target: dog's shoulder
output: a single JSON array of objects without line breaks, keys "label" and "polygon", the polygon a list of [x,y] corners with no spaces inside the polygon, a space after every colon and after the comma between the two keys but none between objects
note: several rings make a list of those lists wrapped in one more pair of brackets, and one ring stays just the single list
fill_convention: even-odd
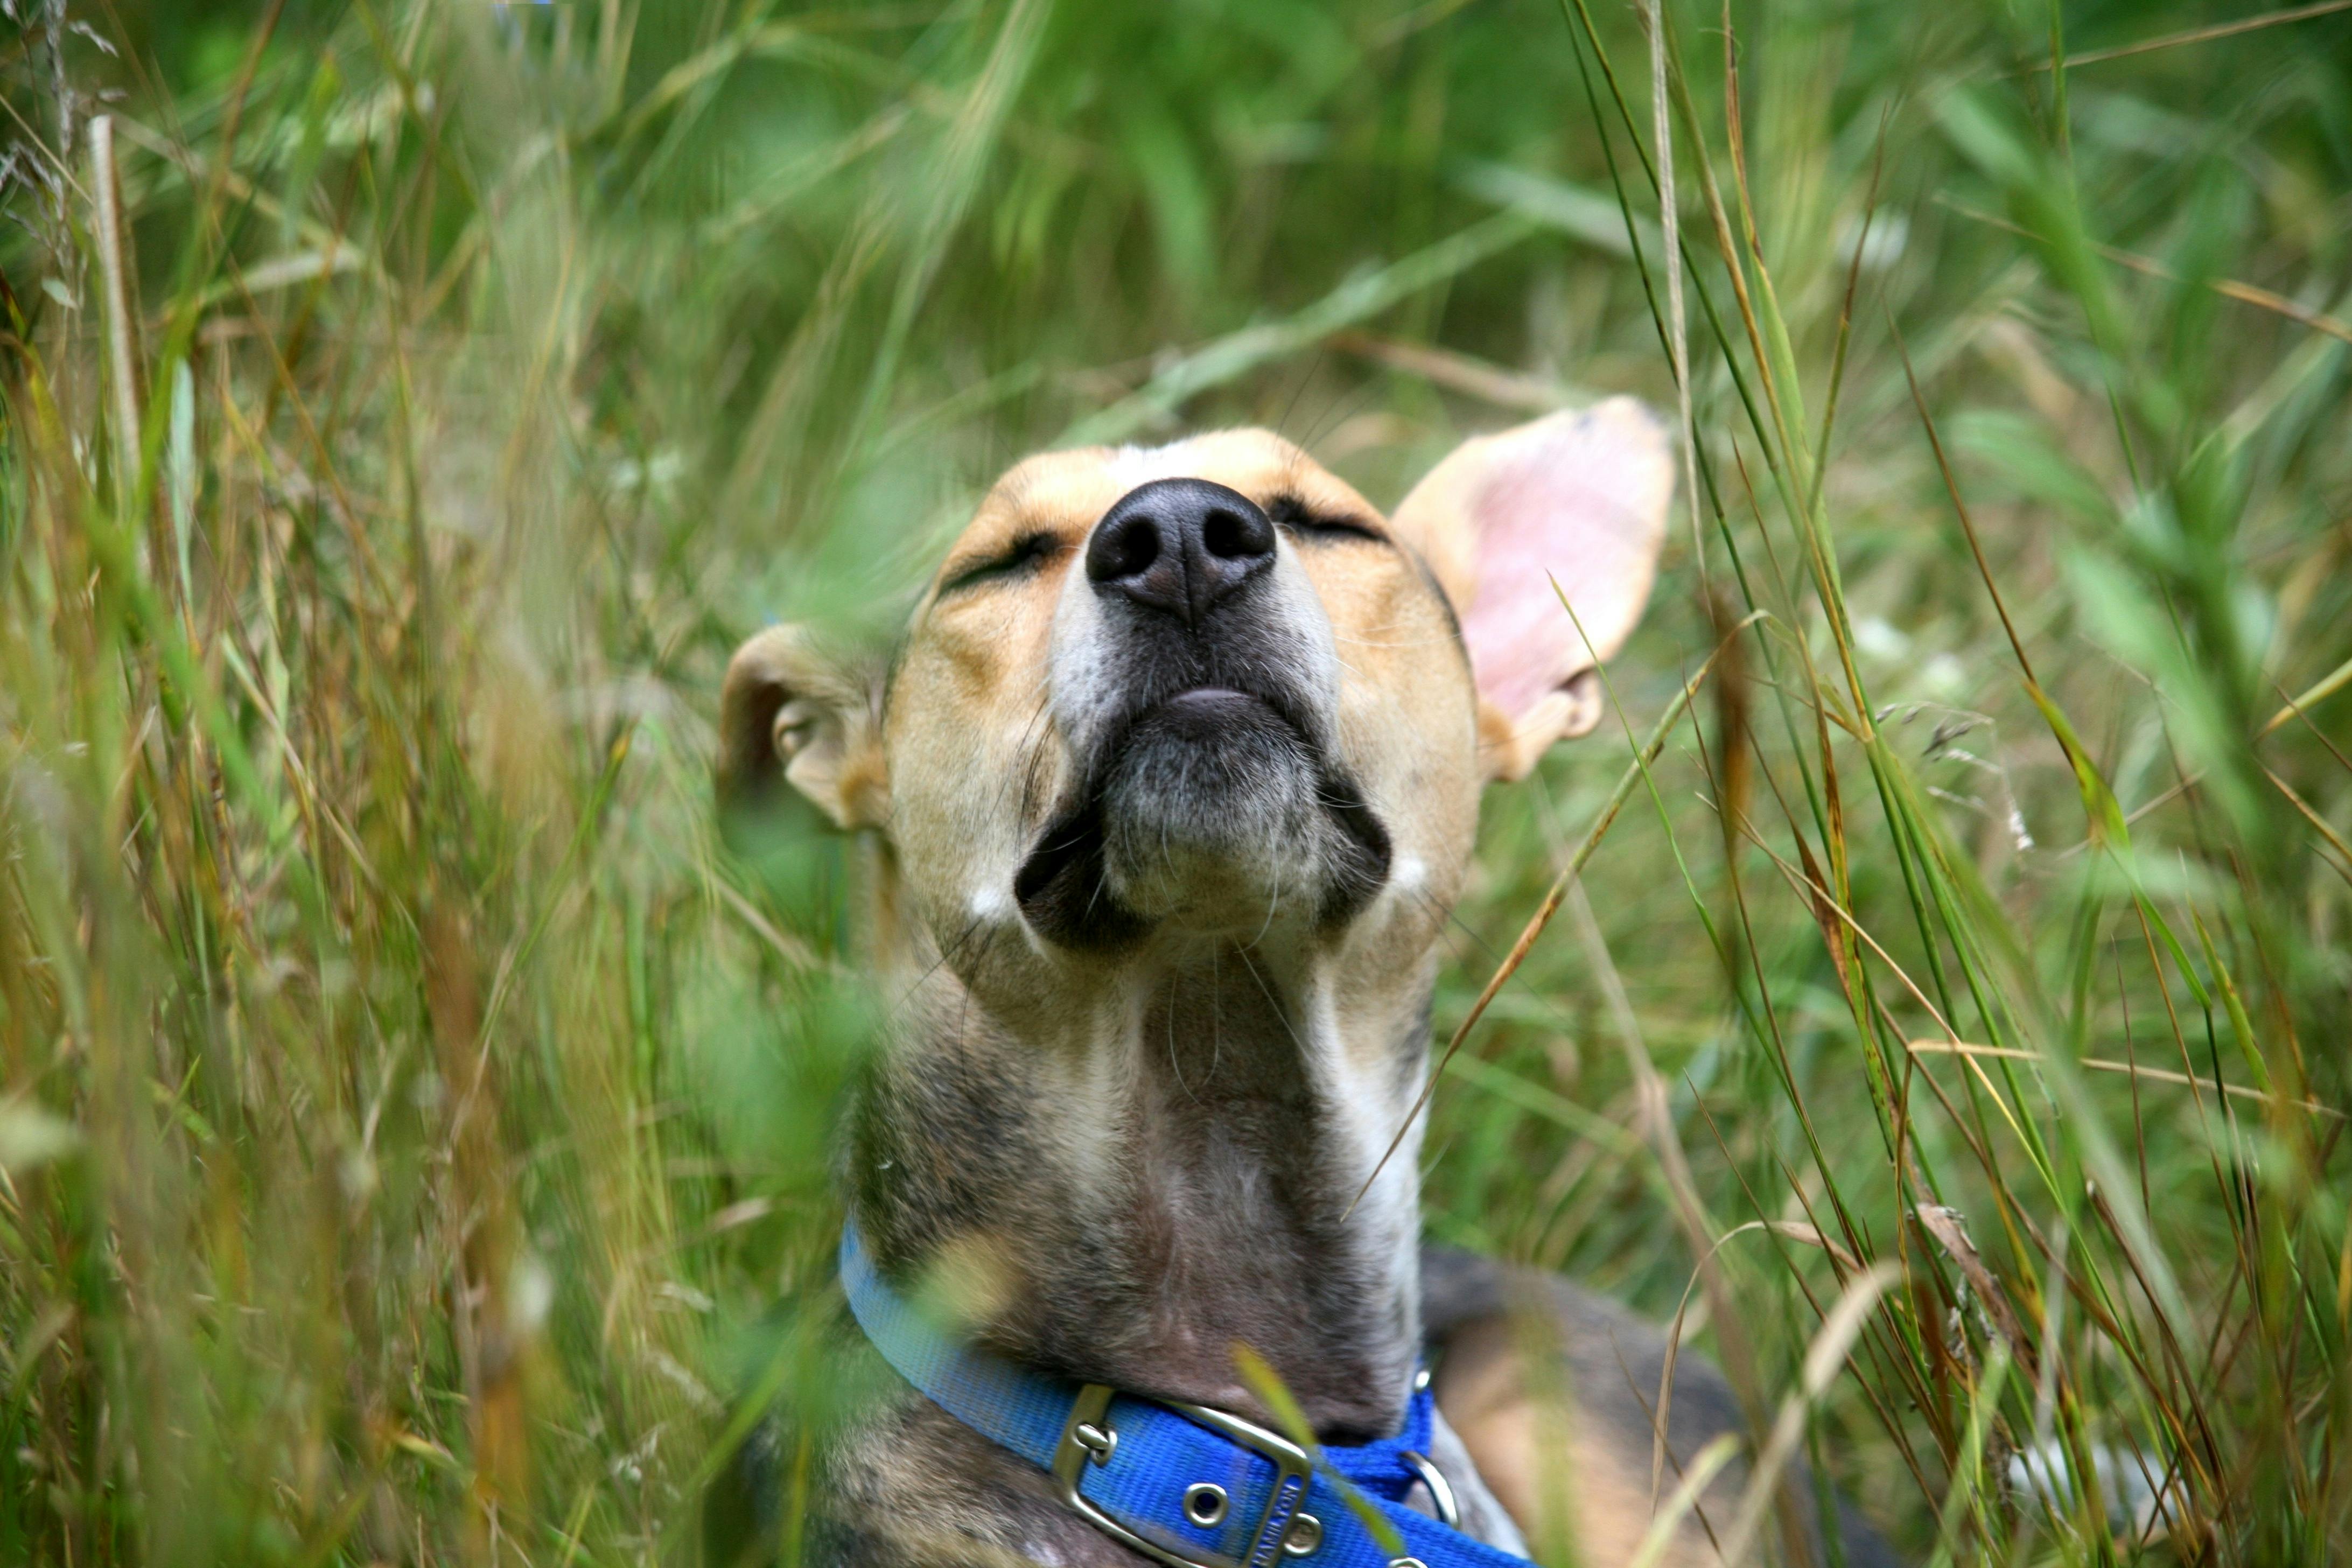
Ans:
[{"label": "dog's shoulder", "polygon": [[[1580,1540],[1590,1561],[1625,1561],[1647,1528],[1654,1487],[1672,1485],[1710,1441],[1727,1434],[1745,1444],[1750,1428],[1730,1385],[1716,1364],[1622,1305],[1546,1271],[1510,1265],[1457,1249],[1431,1247],[1423,1251],[1423,1318],[1441,1405],[1501,1501],[1523,1520],[1534,1517],[1536,1492],[1563,1462],[1573,1476]],[[1814,1518],[1817,1494],[1802,1461],[1790,1467],[1790,1489],[1811,1539],[1814,1562],[1842,1560],[1847,1568],[1894,1568],[1896,1560],[1874,1531],[1842,1498],[1836,1501],[1839,1560],[1828,1557]],[[1747,1478],[1743,1461],[1723,1468],[1699,1501],[1701,1518],[1719,1524],[1728,1518]],[[1685,1528],[1667,1561],[1679,1563],[1715,1561],[1697,1531]],[[1555,1400],[1567,1423],[1563,1432],[1538,1409]],[[1667,1443],[1663,1457],[1655,1449],[1661,1407]],[[1665,1461],[1664,1477],[1653,1477],[1657,1458]],[[1548,1454],[1564,1436],[1565,1449]]]},{"label": "dog's shoulder", "polygon": [[[1665,1391],[1669,1445],[1685,1459],[1718,1433],[1744,1430],[1744,1418],[1730,1386],[1710,1359],[1686,1347],[1675,1350],[1664,1331],[1621,1304],[1548,1271],[1511,1265],[1457,1248],[1431,1246],[1422,1253],[1424,1335],[1434,1353],[1502,1353],[1506,1344],[1538,1332],[1561,1357],[1573,1398],[1589,1416],[1652,1442],[1654,1412]],[[1665,1390],[1670,1358],[1673,1382]]]}]

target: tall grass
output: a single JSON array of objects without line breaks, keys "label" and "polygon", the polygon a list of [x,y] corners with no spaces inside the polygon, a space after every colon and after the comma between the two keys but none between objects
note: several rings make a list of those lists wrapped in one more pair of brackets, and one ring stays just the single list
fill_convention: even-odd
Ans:
[{"label": "tall grass", "polygon": [[[998,467],[1034,447],[1248,420],[1278,426],[1383,501],[1462,433],[1611,390],[1689,414],[1692,495],[1647,626],[1609,675],[1623,719],[1492,801],[1437,1019],[1450,1037],[1631,766],[1636,788],[1444,1072],[1427,1151],[1432,1232],[1592,1279],[1717,1354],[1780,1449],[1801,1448],[1921,1562],[2318,1562],[2352,1543],[2352,1241],[2343,1149],[2351,875],[2352,13],[2281,18],[2180,3],[1887,6],[1521,0],[1202,0],[1161,8],[982,0],[819,9],[608,0],[138,5],[15,0],[0,57],[8,116],[0,474],[0,1562],[611,1563],[690,1556],[695,1491],[758,1400],[835,1395],[802,1337],[826,1289],[830,1111],[888,1009],[858,983],[854,847],[803,823],[749,857],[720,849],[708,811],[709,715],[730,647],[772,616],[887,637],[934,549]],[[1720,644],[1691,713],[1644,766],[1633,744]]]}]

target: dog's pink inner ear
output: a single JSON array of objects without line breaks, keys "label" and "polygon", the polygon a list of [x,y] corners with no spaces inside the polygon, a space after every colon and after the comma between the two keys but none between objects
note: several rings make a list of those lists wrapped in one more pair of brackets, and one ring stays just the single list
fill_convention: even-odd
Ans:
[{"label": "dog's pink inner ear", "polygon": [[1641,616],[1652,583],[1674,485],[1670,441],[1656,417],[1633,399],[1618,398],[1580,413],[1563,413],[1494,436],[1466,442],[1422,481],[1398,510],[1400,530],[1426,552],[1456,605],[1481,700],[1480,731],[1496,777],[1518,777],[1557,739],[1591,729],[1601,710],[1591,670],[1620,647]]}]

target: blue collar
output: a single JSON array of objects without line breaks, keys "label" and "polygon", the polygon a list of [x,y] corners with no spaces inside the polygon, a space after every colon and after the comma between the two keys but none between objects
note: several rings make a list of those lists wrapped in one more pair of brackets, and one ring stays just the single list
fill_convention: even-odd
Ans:
[{"label": "blue collar", "polygon": [[1479,1542],[1402,1503],[1415,1480],[1423,1480],[1450,1513],[1451,1494],[1426,1458],[1434,1404],[1425,1386],[1412,1394],[1402,1433],[1367,1445],[1303,1449],[1277,1434],[1206,1407],[1140,1398],[1043,1375],[955,1341],[927,1321],[878,1277],[852,1225],[844,1230],[838,1267],[852,1314],[887,1363],[947,1413],[1006,1450],[1053,1474],[1062,1500],[1105,1534],[1173,1568],[1531,1568],[1526,1560]]}]

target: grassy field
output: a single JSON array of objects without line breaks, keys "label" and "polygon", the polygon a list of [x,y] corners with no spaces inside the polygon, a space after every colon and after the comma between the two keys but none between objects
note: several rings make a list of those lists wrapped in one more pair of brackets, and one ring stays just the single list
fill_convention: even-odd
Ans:
[{"label": "grassy field", "polygon": [[826,9],[679,0],[10,0],[0,21],[0,1563],[612,1563],[691,1560],[695,1496],[750,1389],[814,1404],[832,1393],[798,1337],[830,1279],[829,1129],[838,1090],[877,1031],[848,918],[858,851],[807,823],[749,859],[722,848],[710,813],[711,713],[728,651],[772,617],[887,637],[936,549],[1000,466],[1035,447],[1248,421],[1277,426],[1383,504],[1464,433],[1625,390],[1688,422],[1690,478],[1648,624],[1611,671],[1618,718],[1491,802],[1436,1020],[1449,1039],[1687,678],[1724,650],[1538,942],[1444,1071],[1426,1155],[1433,1234],[1570,1270],[1684,1328],[1918,1563],[2314,1564],[2352,1547],[2352,9],[2149,0],[1749,1],[1652,0],[919,0]]}]

